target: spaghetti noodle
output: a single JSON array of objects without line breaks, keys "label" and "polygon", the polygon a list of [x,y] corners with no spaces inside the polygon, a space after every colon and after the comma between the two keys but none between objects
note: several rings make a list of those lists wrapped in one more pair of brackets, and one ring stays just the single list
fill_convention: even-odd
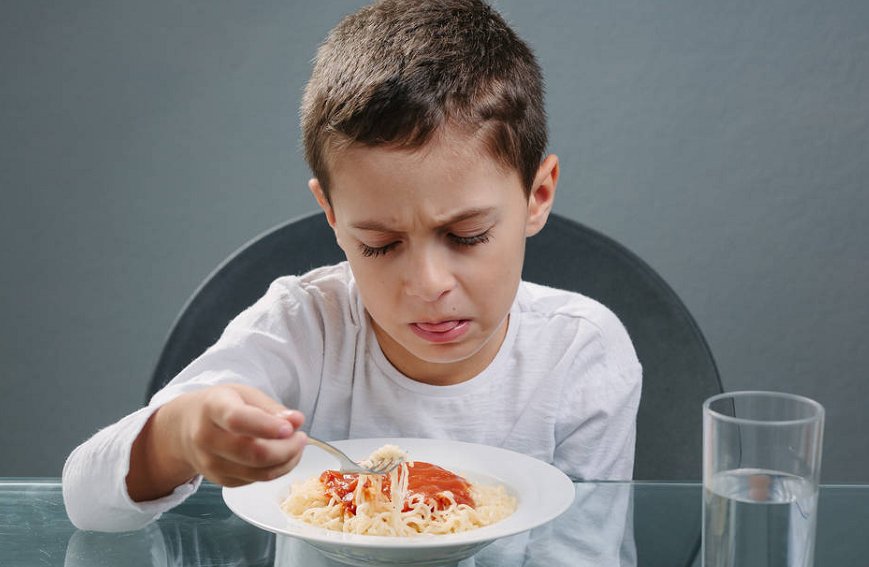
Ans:
[{"label": "spaghetti noodle", "polygon": [[307,523],[332,530],[363,535],[408,536],[457,533],[488,525],[505,518],[515,510],[516,502],[503,486],[490,486],[471,482],[451,472],[430,463],[410,461],[405,453],[393,445],[386,445],[373,453],[365,463],[369,465],[401,456],[405,461],[387,475],[345,475],[333,470],[324,471],[321,475],[293,485],[290,495],[280,506],[284,512]]}]

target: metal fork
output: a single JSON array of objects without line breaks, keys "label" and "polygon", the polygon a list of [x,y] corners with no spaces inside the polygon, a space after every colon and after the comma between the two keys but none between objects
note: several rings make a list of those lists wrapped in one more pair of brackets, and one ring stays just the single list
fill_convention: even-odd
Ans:
[{"label": "metal fork", "polygon": [[366,474],[383,475],[388,473],[401,464],[401,459],[395,460],[393,459],[381,462],[370,468],[352,460],[344,453],[330,444],[312,437],[308,436],[308,443],[317,447],[327,452],[336,458],[340,463],[339,471],[343,474]]}]

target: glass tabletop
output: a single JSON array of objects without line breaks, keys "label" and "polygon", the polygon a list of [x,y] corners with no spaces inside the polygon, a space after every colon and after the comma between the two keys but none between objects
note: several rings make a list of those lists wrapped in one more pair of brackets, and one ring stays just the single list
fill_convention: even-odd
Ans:
[{"label": "glass tabletop", "polygon": [[[0,565],[12,567],[39,566],[93,567],[98,566],[253,566],[274,567],[336,565],[304,542],[263,531],[234,516],[224,504],[219,487],[206,484],[187,501],[142,530],[115,534],[77,531],[67,518],[58,479],[0,479]],[[529,532],[497,541],[463,562],[459,566],[560,565],[575,567],[579,565],[700,566],[701,486],[697,483],[575,483],[577,497],[570,509],[555,521]],[[825,485],[820,490],[815,566],[869,565],[869,543],[865,526],[869,525],[869,485]]]}]

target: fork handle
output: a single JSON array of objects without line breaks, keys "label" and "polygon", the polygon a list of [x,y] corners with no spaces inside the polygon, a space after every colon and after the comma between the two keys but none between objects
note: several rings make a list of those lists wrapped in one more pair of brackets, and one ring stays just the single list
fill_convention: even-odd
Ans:
[{"label": "fork handle", "polygon": [[308,436],[308,443],[313,445],[325,451],[334,457],[339,461],[341,470],[350,470],[356,472],[362,471],[361,467],[340,450],[328,443],[310,436]]},{"label": "fork handle", "polygon": [[308,443],[317,447],[337,457],[344,456],[343,454],[330,444],[308,435]]}]

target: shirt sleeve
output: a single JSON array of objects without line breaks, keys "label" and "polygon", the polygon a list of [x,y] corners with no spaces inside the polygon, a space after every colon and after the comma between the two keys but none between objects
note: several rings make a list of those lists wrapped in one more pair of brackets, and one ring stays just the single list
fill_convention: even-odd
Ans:
[{"label": "shirt sleeve", "polygon": [[642,370],[627,332],[614,314],[606,310],[599,319],[584,321],[580,328],[580,347],[574,360],[573,369],[565,380],[559,417],[556,422],[556,444],[554,464],[567,474],[577,480],[628,480],[632,479],[636,434],[636,418],[641,394]]},{"label": "shirt sleeve", "polygon": [[157,408],[149,406],[129,415],[118,422],[101,430],[71,453],[66,462],[63,471],[63,496],[66,509],[72,523],[79,529],[112,532],[137,530],[156,519],[165,511],[181,503],[199,487],[202,477],[196,477],[178,487],[168,496],[148,502],[136,503],[129,497],[126,487],[126,477],[129,471],[130,455],[132,445],[142,428]]}]

